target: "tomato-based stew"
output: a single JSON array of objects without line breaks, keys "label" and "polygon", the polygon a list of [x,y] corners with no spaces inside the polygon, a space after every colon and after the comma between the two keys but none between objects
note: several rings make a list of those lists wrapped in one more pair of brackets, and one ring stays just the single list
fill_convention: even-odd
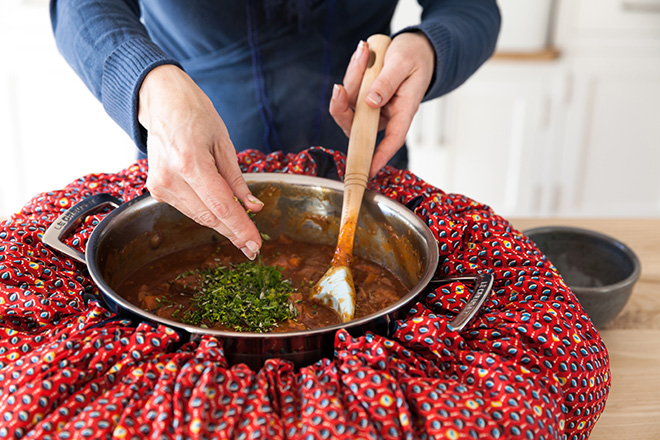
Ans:
[{"label": "tomato-based stew", "polygon": [[[217,330],[268,332],[285,332],[312,329],[341,323],[337,312],[310,299],[311,290],[328,269],[335,249],[328,245],[313,244],[297,241],[286,236],[264,241],[259,259],[250,263],[241,252],[228,242],[220,246],[210,244],[183,250],[161,258],[137,269],[116,288],[117,292],[130,302],[145,310],[167,319]],[[399,300],[409,289],[391,272],[378,264],[356,256],[351,267],[356,290],[356,318],[372,314]],[[275,311],[276,302],[283,302],[281,310]]]}]

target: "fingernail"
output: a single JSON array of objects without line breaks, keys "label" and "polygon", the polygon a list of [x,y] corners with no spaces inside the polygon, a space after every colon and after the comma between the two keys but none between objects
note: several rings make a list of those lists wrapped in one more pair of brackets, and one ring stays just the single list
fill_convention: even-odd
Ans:
[{"label": "fingernail", "polygon": [[333,100],[338,98],[339,90],[339,86],[336,84],[334,84],[332,94],[332,98]]},{"label": "fingernail", "polygon": [[361,40],[360,40],[357,47],[353,57],[356,58],[361,54],[365,46],[365,41]]},{"label": "fingernail", "polygon": [[244,247],[240,249],[249,260],[251,260],[251,261],[255,259],[257,254],[252,252],[251,250],[246,247]]},{"label": "fingernail", "polygon": [[245,247],[247,247],[251,252],[255,253],[255,254],[259,252],[259,245],[255,242],[251,240],[245,243]]},{"label": "fingernail", "polygon": [[255,259],[259,252],[259,245],[255,242],[251,240],[245,243],[245,245],[241,250],[248,259],[253,260]]},{"label": "fingernail", "polygon": [[378,105],[382,102],[382,98],[379,94],[375,92],[372,92],[368,94],[366,99],[376,105]]},{"label": "fingernail", "polygon": [[247,197],[248,201],[252,202],[250,203],[264,205],[264,203],[260,200],[251,194],[250,193]]}]

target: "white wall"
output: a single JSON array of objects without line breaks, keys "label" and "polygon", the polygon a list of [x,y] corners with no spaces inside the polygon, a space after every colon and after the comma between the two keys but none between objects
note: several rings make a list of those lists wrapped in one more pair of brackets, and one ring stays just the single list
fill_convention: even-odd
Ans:
[{"label": "white wall", "polygon": [[57,189],[86,174],[119,171],[134,162],[137,152],[130,138],[107,117],[102,107],[62,58],[55,46],[48,13],[48,0],[0,0],[0,150],[0,218],[7,217],[18,210],[37,193]]}]

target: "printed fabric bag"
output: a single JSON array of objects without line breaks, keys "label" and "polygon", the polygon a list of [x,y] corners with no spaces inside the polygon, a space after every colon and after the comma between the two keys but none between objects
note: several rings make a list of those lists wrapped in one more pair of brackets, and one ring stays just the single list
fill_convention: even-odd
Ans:
[{"label": "printed fabric bag", "polygon": [[[103,309],[97,301],[85,301],[83,295],[98,291],[82,264],[43,245],[40,239],[48,226],[66,209],[94,194],[109,193],[126,202],[146,191],[147,162],[143,160],[116,174],[88,174],[60,190],[39,194],[0,226],[0,438],[71,439],[78,438],[225,439],[582,439],[587,438],[605,405],[611,382],[607,350],[597,331],[554,267],[533,243],[485,205],[459,194],[448,194],[428,184],[409,172],[386,167],[367,186],[409,207],[430,226],[438,242],[441,274],[451,276],[489,272],[496,277],[492,293],[474,320],[459,333],[447,325],[469,294],[467,287],[457,282],[438,287],[424,302],[415,305],[389,338],[373,334],[355,339],[342,330],[336,334],[335,356],[296,371],[290,363],[273,358],[257,373],[242,365],[227,366],[220,341],[208,336],[197,342],[179,343],[177,333],[166,327],[132,323]],[[238,155],[243,172],[279,172],[343,178],[345,155],[316,146],[297,154],[243,152]],[[66,242],[82,250],[93,228],[106,213],[89,215]]]}]

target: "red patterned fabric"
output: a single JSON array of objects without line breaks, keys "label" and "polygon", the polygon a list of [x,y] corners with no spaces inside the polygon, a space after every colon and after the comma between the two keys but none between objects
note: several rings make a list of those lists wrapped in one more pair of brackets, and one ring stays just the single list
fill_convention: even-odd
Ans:
[{"label": "red patterned fabric", "polygon": [[[103,309],[93,300],[86,306],[81,295],[98,291],[83,265],[44,246],[40,238],[48,226],[62,211],[92,194],[107,192],[127,202],[144,191],[147,163],[142,161],[119,173],[87,175],[61,190],[40,194],[0,227],[0,438],[74,439],[92,438],[371,439],[480,439],[484,438],[557,439],[586,439],[604,408],[610,385],[609,356],[599,334],[553,266],[526,237],[486,206],[461,195],[444,193],[405,171],[387,169],[369,182],[369,187],[413,208],[435,233],[441,256],[440,271],[449,276],[487,271],[496,275],[493,293],[475,320],[459,334],[446,324],[470,293],[458,282],[436,289],[423,304],[417,303],[390,338],[370,334],[356,340],[341,330],[336,337],[334,357],[295,371],[289,363],[273,358],[256,374],[243,365],[227,366],[220,343],[212,337],[181,345],[175,332],[165,327],[135,326]],[[297,155],[240,153],[239,162],[245,172],[324,173],[343,177],[344,155],[314,147]],[[90,216],[67,241],[82,250],[90,233],[105,213]]]}]

